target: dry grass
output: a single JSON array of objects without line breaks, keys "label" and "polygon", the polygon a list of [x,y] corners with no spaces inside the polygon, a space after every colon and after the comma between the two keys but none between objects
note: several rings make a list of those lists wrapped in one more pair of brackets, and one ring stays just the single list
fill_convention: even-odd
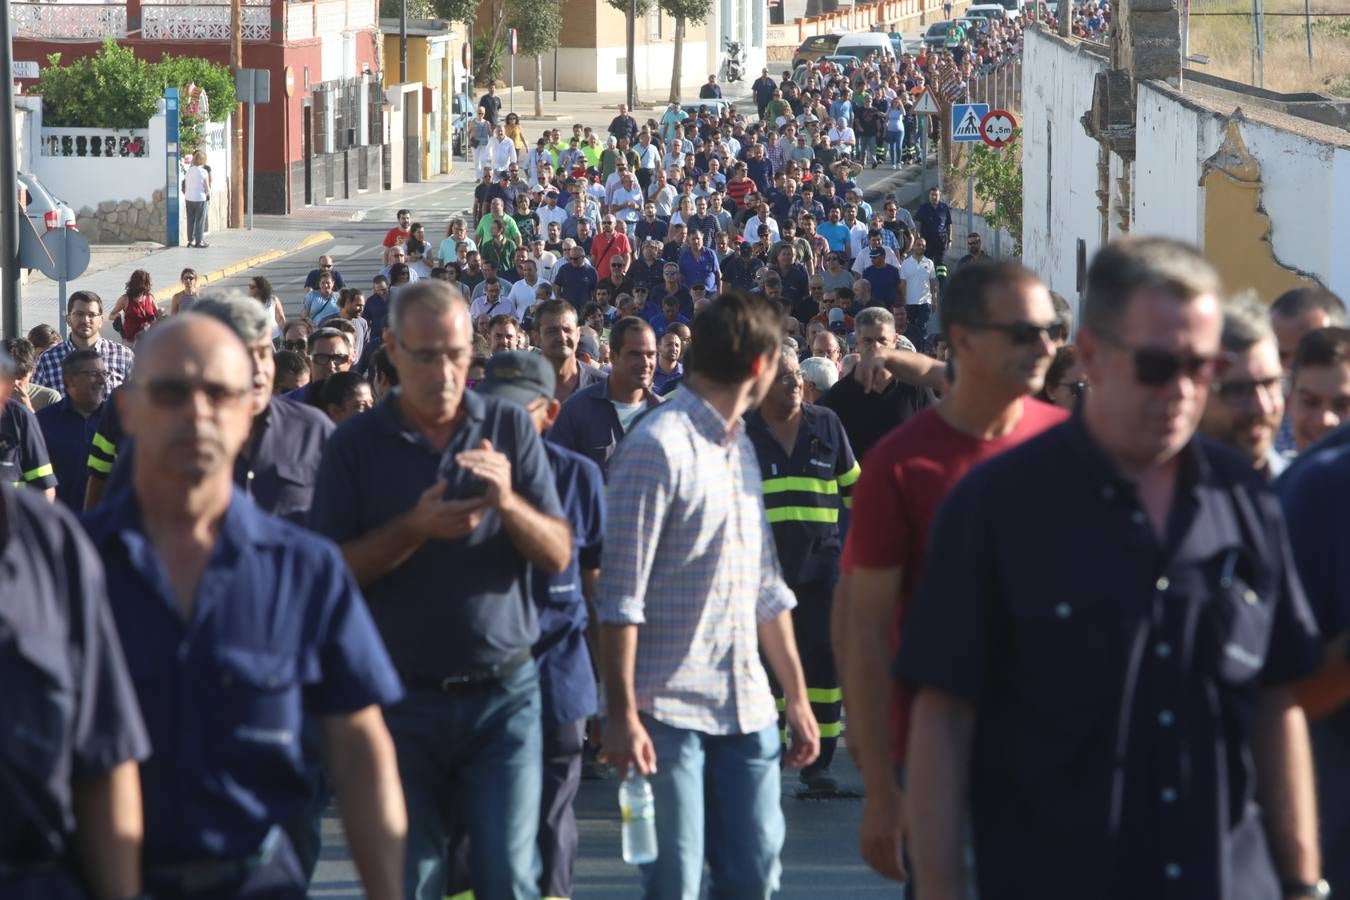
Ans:
[{"label": "dry grass", "polygon": [[[1266,0],[1266,36],[1264,66],[1266,88],[1283,92],[1329,92],[1350,96],[1350,16],[1312,17],[1313,64],[1309,68],[1302,0]],[[1207,55],[1211,61],[1202,69],[1215,75],[1247,83],[1251,83],[1253,35],[1250,15],[1214,16],[1191,16],[1189,53]],[[1191,13],[1231,12],[1250,13],[1251,5],[1240,0],[1192,0]],[[1348,12],[1344,0],[1312,0],[1311,12]],[[1273,16],[1273,12],[1293,12],[1298,16]]]}]

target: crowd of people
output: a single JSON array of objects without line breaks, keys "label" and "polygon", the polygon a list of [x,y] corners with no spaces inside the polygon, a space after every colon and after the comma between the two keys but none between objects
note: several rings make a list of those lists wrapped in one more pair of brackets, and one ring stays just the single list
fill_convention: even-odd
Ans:
[{"label": "crowd of people", "polygon": [[869,205],[854,179],[892,137],[867,112],[894,109],[945,57],[826,76],[818,85],[756,81],[757,122],[721,105],[669,109],[641,126],[622,106],[606,130],[549,131],[525,154],[490,91],[479,108],[488,144],[471,215],[433,226],[402,209],[383,239],[380,271],[352,272],[321,256],[291,317],[261,275],[242,296],[199,291],[191,269],[166,310],[141,271],[114,304],[85,289],[69,296],[66,340],[40,325],[0,356],[0,654],[6,727],[1,749],[0,893],[7,897],[301,898],[320,855],[320,815],[335,796],[360,880],[370,897],[570,898],[579,837],[572,805],[582,776],[646,775],[654,793],[658,858],[641,866],[643,897],[771,896],[782,878],[781,765],[795,768],[808,796],[836,796],[832,760],[842,733],[865,781],[859,852],[870,867],[929,898],[985,897],[1084,896],[1318,897],[1350,861],[1345,727],[1350,688],[1339,494],[1350,472],[1350,337],[1341,300],[1316,286],[1269,298],[1227,297],[1203,255],[1168,239],[1123,239],[1097,253],[1077,311],[1019,263],[987,257],[976,234],[956,259],[950,211],[935,188],[912,214],[889,196]]}]

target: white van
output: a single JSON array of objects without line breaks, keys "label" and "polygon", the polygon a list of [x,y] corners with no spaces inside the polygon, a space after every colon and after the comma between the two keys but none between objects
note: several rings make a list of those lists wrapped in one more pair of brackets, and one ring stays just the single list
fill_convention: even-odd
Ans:
[{"label": "white van", "polygon": [[870,54],[874,54],[879,58],[895,59],[893,45],[888,35],[883,32],[853,32],[842,36],[833,52],[836,55],[849,55],[859,59],[864,59]]}]

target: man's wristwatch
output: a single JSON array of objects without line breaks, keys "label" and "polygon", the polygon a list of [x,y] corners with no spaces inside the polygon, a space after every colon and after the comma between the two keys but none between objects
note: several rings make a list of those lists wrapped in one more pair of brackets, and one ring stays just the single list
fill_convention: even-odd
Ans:
[{"label": "man's wristwatch", "polygon": [[1324,878],[1314,882],[1285,882],[1282,886],[1284,898],[1310,898],[1310,900],[1327,900],[1331,895],[1331,889],[1329,884]]}]

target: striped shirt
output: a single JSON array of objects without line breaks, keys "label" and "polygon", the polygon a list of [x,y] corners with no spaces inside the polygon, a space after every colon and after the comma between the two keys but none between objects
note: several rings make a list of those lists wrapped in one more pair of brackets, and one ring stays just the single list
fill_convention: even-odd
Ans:
[{"label": "striped shirt", "polygon": [[634,687],[638,709],[673,727],[717,735],[753,733],[776,722],[776,710],[759,653],[757,627],[796,605],[783,578],[763,502],[756,454],[739,422],[729,428],[724,418],[692,389],[687,388],[640,421],[621,444],[609,467],[606,531],[596,605],[601,623],[639,626]]},{"label": "striped shirt", "polygon": [[[64,395],[65,391],[62,375],[62,364],[67,355],[78,349],[70,338],[63,342],[50,347],[38,357],[32,381],[53,389]],[[91,348],[100,354],[108,371],[107,389],[109,393],[125,381],[133,365],[134,354],[131,349],[120,343],[99,337]]]}]

